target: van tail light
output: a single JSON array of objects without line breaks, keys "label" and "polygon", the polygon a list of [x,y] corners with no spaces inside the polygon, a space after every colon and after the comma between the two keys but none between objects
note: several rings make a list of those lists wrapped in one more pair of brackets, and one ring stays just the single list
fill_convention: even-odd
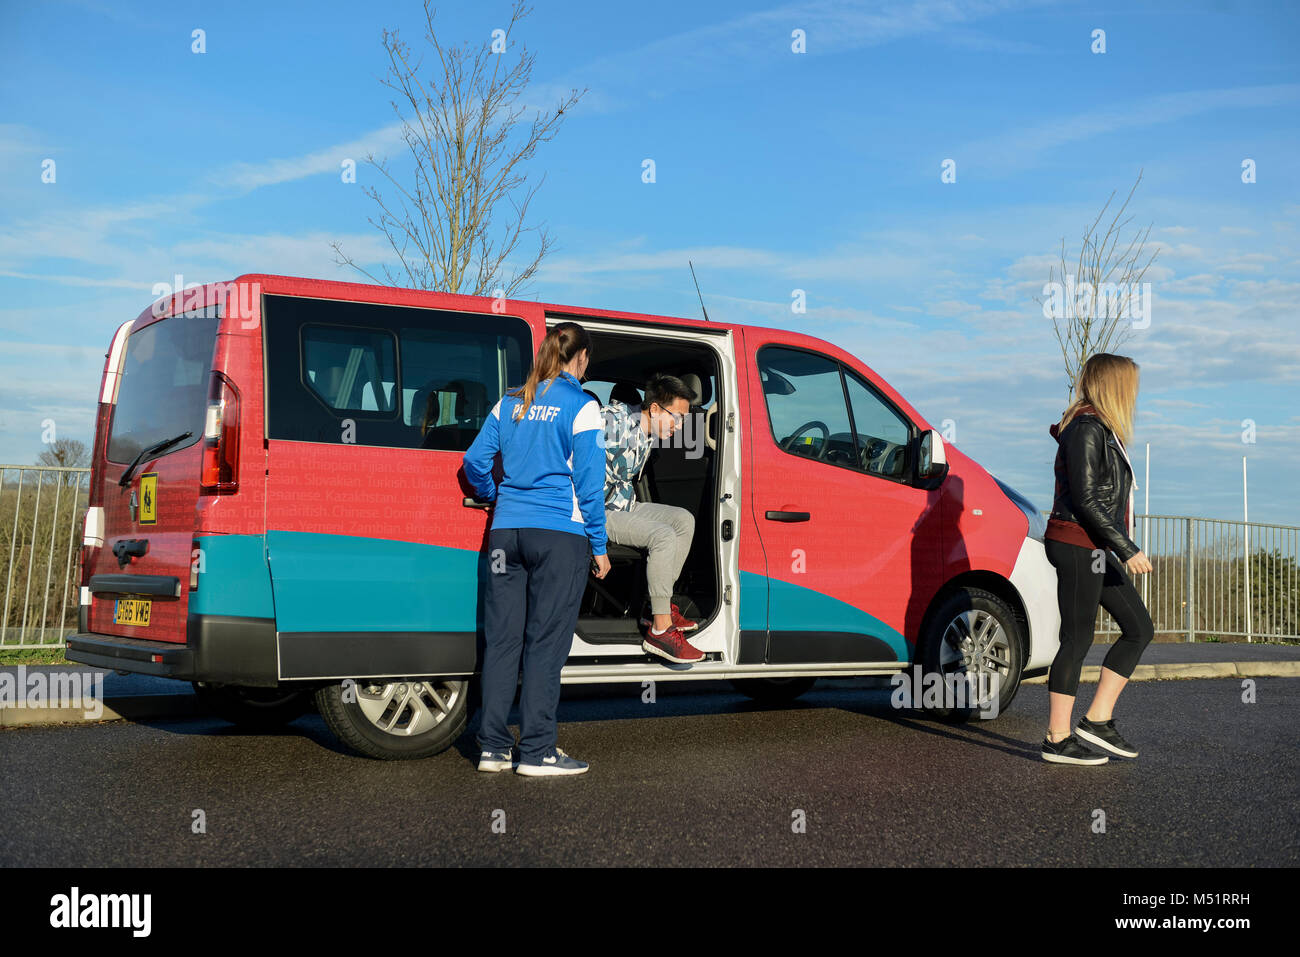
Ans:
[{"label": "van tail light", "polygon": [[200,488],[202,494],[232,494],[238,490],[239,416],[239,393],[227,377],[217,371],[211,374],[204,433],[204,442]]},{"label": "van tail light", "polygon": [[91,471],[88,477],[87,498],[87,507],[83,517],[83,539],[79,554],[79,582],[81,589],[80,601],[83,605],[89,601],[89,582],[103,543],[104,527],[104,509],[105,453],[109,424],[113,407],[110,403],[101,402],[98,408]]},{"label": "van tail light", "polygon": [[199,582],[199,571],[202,560],[201,545],[199,539],[195,538],[191,544],[189,589],[191,593],[197,591]]},{"label": "van tail light", "polygon": [[85,604],[91,575],[104,540],[104,510],[102,506],[91,504],[85,511],[83,523],[83,540],[79,555],[79,583],[82,589],[79,603]]}]

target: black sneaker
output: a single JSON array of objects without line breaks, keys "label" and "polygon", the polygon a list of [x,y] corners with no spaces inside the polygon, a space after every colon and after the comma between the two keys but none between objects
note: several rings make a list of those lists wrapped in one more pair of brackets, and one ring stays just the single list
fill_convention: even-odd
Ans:
[{"label": "black sneaker", "polygon": [[1098,765],[1107,763],[1109,759],[1104,755],[1098,755],[1083,747],[1075,735],[1072,734],[1057,742],[1052,742],[1045,738],[1042,747],[1042,756],[1045,761],[1056,763],[1080,765]]},{"label": "black sneaker", "polygon": [[1113,754],[1128,758],[1136,758],[1139,752],[1117,732],[1113,718],[1105,722],[1093,722],[1084,717],[1077,726],[1074,732],[1082,739]]}]

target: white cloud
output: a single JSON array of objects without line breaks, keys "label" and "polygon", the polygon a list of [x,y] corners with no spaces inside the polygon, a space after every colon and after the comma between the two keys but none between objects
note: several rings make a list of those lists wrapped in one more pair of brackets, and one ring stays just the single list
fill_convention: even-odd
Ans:
[{"label": "white cloud", "polygon": [[341,162],[350,158],[360,167],[368,153],[374,153],[382,161],[387,151],[405,146],[402,136],[402,123],[396,122],[343,143],[321,148],[297,156],[234,164],[212,174],[211,181],[220,186],[246,192],[266,186],[286,183],[314,175],[325,174],[340,175],[342,171]]},{"label": "white cloud", "polygon": [[[554,86],[590,86],[601,99],[598,109],[615,109],[654,95],[697,86],[703,73],[731,79],[773,66],[780,57],[790,57],[791,31],[797,28],[806,32],[808,56],[833,56],[913,38],[934,38],[941,42],[977,46],[997,52],[1030,52],[1031,48],[986,34],[964,32],[966,25],[1051,0],[915,0],[867,5],[851,0],[816,0],[804,3],[789,3],[664,36],[636,48],[617,50],[562,75]],[[636,92],[620,95],[609,90],[626,90],[635,83]],[[679,68],[663,71],[664,62],[674,62]]]},{"label": "white cloud", "polygon": [[1006,131],[963,145],[951,153],[965,169],[979,169],[982,178],[1004,176],[1036,165],[1043,154],[1067,145],[1128,130],[1168,123],[1205,113],[1223,110],[1238,112],[1255,109],[1292,109],[1300,99],[1300,84],[1277,84],[1159,94],[1052,119],[1031,126]]}]

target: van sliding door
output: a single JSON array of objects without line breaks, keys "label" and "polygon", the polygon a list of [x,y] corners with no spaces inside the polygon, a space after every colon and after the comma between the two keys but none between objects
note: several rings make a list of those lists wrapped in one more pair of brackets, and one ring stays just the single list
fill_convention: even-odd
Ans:
[{"label": "van sliding door", "polygon": [[267,296],[265,310],[268,460],[266,522],[282,678],[458,674],[474,670],[474,636],[481,617],[479,561],[485,534],[486,512],[462,504],[470,491],[461,471],[462,457],[505,388],[522,382],[533,357],[533,331],[523,318],[376,304]]}]

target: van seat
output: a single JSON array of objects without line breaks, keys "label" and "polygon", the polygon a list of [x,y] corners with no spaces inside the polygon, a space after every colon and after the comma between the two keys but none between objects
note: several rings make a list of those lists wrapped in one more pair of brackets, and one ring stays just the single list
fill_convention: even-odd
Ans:
[{"label": "van seat", "polygon": [[632,583],[626,596],[618,595],[603,581],[589,574],[588,587],[601,599],[611,607],[617,609],[620,618],[640,613],[640,607],[646,598],[647,586],[645,574],[640,566],[646,559],[646,551],[634,547],[607,542],[606,552],[611,564],[611,569],[631,566]]}]

